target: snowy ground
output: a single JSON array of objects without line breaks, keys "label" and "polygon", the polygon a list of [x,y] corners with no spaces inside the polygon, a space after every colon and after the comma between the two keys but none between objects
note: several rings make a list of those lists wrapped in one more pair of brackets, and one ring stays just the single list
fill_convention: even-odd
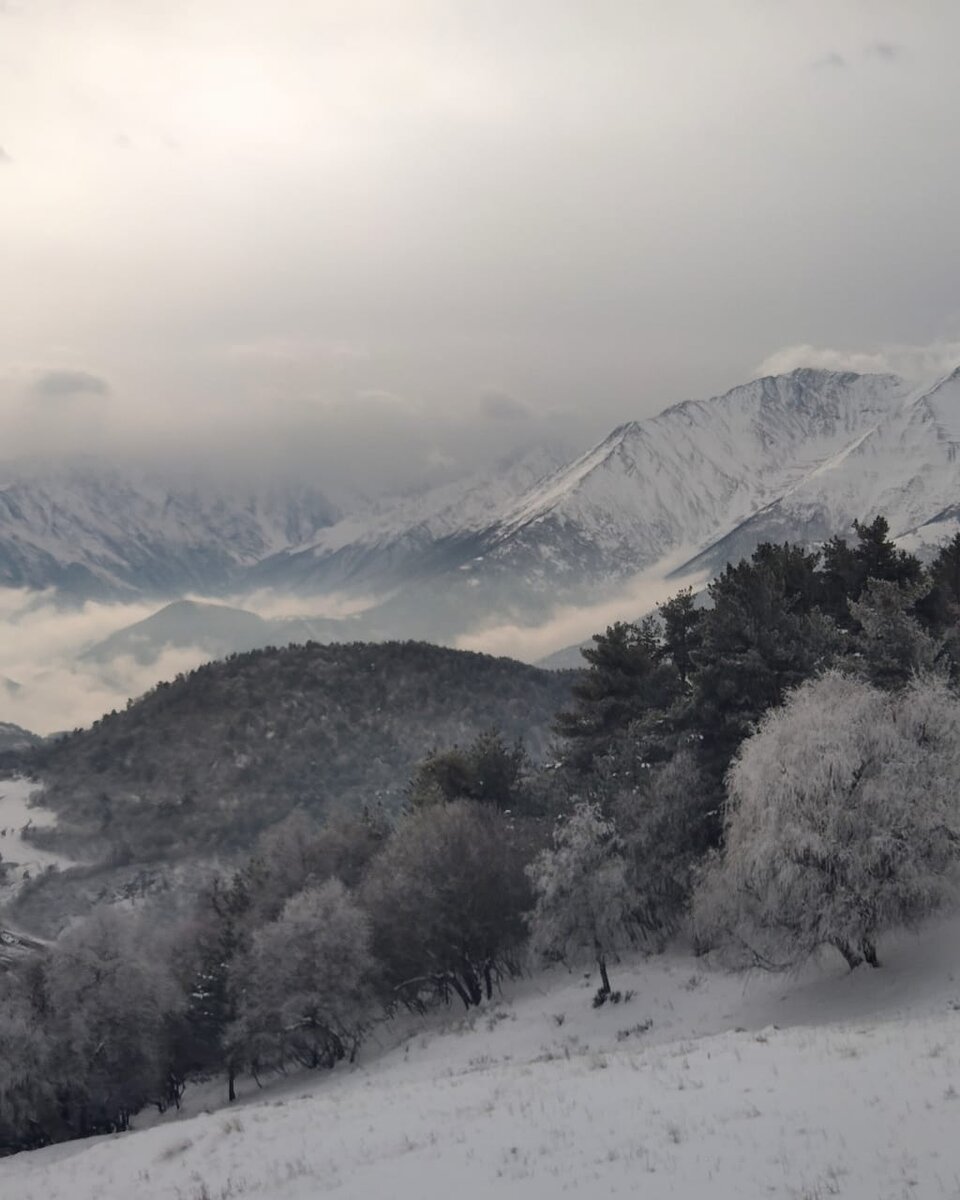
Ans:
[{"label": "snowy ground", "polygon": [[38,827],[56,824],[56,814],[48,809],[31,807],[28,802],[30,797],[37,789],[36,783],[20,778],[0,778],[0,861],[9,865],[5,883],[0,883],[0,901],[7,901],[24,880],[40,873],[49,865],[61,867],[72,865],[72,861],[59,854],[35,847],[21,837],[22,831],[28,824]]},{"label": "snowy ground", "polygon": [[246,1097],[235,1106],[92,1142],[78,1142],[0,1161],[0,1195],[5,1200],[227,1200],[243,1197],[306,1200],[329,1194],[348,1200],[471,1200],[493,1196],[527,1200],[605,1196],[821,1199],[833,1196],[871,1200],[960,1196],[960,921],[887,945],[884,968],[853,973],[831,960],[797,978],[732,976],[678,954],[620,964],[613,985],[636,993],[627,1002],[595,1011],[589,1002],[596,982],[555,972],[523,983],[478,1014],[437,1016],[367,1048],[364,1061],[352,1068],[299,1077]]}]

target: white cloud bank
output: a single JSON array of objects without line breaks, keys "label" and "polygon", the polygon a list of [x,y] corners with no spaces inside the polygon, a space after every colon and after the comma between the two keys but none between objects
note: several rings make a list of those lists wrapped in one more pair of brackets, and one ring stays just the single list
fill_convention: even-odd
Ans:
[{"label": "white cloud bank", "polygon": [[210,657],[201,648],[186,648],[166,651],[156,663],[145,667],[126,657],[114,659],[107,667],[78,660],[83,650],[119,629],[148,617],[157,605],[88,603],[77,609],[58,608],[49,593],[35,593],[14,589],[0,589],[0,718],[44,734],[85,725],[150,688],[154,683],[195,667]]},{"label": "white cloud bank", "polygon": [[668,573],[690,557],[689,550],[662,561],[652,568],[639,574],[610,597],[589,605],[556,607],[539,625],[525,625],[509,622],[493,623],[458,638],[455,643],[457,648],[513,657],[522,661],[536,662],[560,650],[586,641],[595,633],[618,621],[635,621],[686,586],[701,587],[708,579],[708,574],[694,574],[678,579],[668,577]]},{"label": "white cloud bank", "polygon": [[805,367],[862,373],[891,373],[919,383],[936,380],[960,365],[960,339],[946,339],[923,345],[898,344],[883,346],[873,350],[847,350],[803,344],[784,347],[765,358],[758,366],[755,373],[759,376],[774,375]]}]

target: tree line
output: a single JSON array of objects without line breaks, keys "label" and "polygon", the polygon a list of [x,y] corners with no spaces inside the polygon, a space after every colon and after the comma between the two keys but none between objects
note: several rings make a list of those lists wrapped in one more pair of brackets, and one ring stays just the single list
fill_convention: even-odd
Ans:
[{"label": "tree line", "polygon": [[584,653],[586,669],[556,723],[557,742],[546,763],[532,765],[521,746],[492,731],[424,757],[407,781],[399,813],[373,803],[323,820],[299,808],[261,835],[249,859],[203,887],[186,919],[165,922],[159,909],[102,908],[67,929],[46,953],[0,977],[0,1147],[9,1150],[126,1126],[139,1107],[177,1104],[189,1080],[218,1076],[232,1099],[239,1079],[305,1067],[331,1067],[354,1056],[372,1025],[402,1008],[481,1003],[532,961],[596,962],[598,1006],[616,999],[616,955],[632,944],[656,951],[678,934],[734,963],[785,969],[828,946],[851,966],[880,964],[877,940],[886,928],[913,924],[954,900],[960,847],[960,535],[926,566],[894,545],[880,517],[814,552],[792,545],[765,545],[718,576],[702,599],[682,590],[648,619],[611,626]]}]

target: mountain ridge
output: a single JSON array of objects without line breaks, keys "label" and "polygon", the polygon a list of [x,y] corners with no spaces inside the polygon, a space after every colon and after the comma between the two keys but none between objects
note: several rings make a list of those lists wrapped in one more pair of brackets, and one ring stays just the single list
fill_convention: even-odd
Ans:
[{"label": "mountain ridge", "polygon": [[[259,590],[302,598],[331,596],[365,612],[344,626],[344,636],[453,639],[500,615],[519,625],[538,623],[554,606],[592,604],[643,571],[709,572],[753,549],[759,539],[816,542],[848,530],[853,519],[887,514],[894,536],[936,537],[938,517],[960,503],[960,368],[928,388],[914,388],[895,376],[802,368],[786,374],[755,379],[710,399],[684,400],[647,419],[622,422],[597,444],[570,461],[559,448],[529,447],[489,470],[412,495],[336,508],[317,487],[270,494],[171,491],[165,499],[156,479],[143,495],[117,471],[90,494],[81,487],[79,510],[70,513],[69,494],[29,503],[29,480],[21,477],[14,514],[9,486],[0,490],[0,584],[58,588],[73,597],[148,595],[169,600],[192,594],[248,607],[243,598]],[[60,535],[53,568],[43,556]],[[323,636],[337,636],[335,624],[324,622]],[[129,509],[126,525],[114,510]]]}]

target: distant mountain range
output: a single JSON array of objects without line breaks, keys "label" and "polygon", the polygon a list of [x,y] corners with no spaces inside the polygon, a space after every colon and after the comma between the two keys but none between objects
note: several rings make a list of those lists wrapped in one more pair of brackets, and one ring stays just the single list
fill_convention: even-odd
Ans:
[{"label": "distant mountain range", "polygon": [[[626,423],[572,463],[547,447],[525,452],[478,476],[406,497],[337,508],[318,487],[244,491],[169,484],[87,464],[9,466],[0,480],[0,585],[56,589],[65,597],[176,599],[189,594],[235,599],[266,590],[300,599],[306,612],[317,598],[330,597],[354,616],[318,619],[310,627],[319,638],[423,637],[444,642],[494,616],[534,625],[556,604],[585,604],[604,597],[642,569],[713,572],[768,539],[816,542],[849,529],[853,519],[886,514],[894,536],[932,545],[960,526],[960,369],[934,386],[914,392],[898,377],[807,370],[756,380],[710,400],[684,402],[646,420]],[[165,638],[185,637],[187,625],[235,650],[300,628],[266,628],[234,613],[176,609],[162,617]],[[156,640],[162,630],[157,626],[126,631],[117,643],[138,654],[137,639]]]}]

